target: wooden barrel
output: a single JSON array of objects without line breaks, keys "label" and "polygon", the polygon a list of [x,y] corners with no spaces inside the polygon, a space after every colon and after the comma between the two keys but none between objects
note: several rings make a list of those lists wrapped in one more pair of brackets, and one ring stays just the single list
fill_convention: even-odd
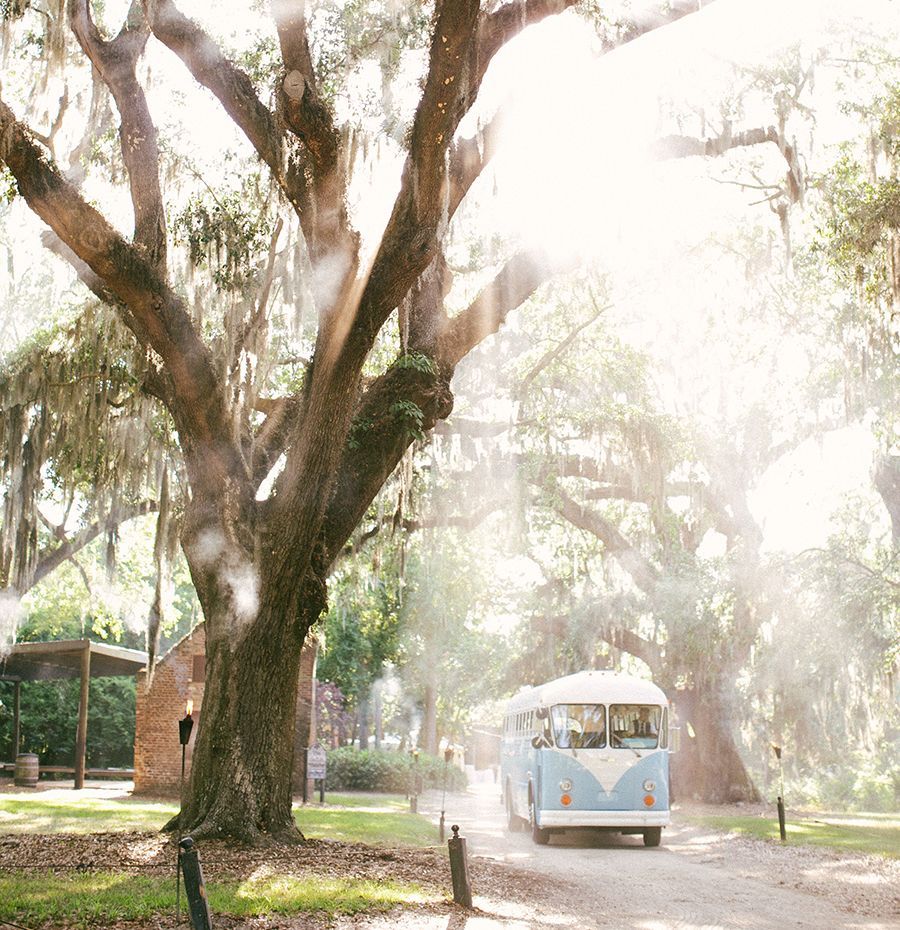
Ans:
[{"label": "wooden barrel", "polygon": [[39,771],[39,762],[37,754],[25,753],[16,756],[14,771],[14,785],[22,787],[37,787]]}]

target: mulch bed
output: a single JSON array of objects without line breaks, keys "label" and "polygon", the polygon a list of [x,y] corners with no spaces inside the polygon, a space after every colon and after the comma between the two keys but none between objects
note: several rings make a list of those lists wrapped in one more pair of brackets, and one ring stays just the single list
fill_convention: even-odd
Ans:
[{"label": "mulch bed", "polygon": [[[301,844],[250,847],[226,841],[205,841],[197,845],[206,881],[247,879],[260,870],[287,875],[411,882],[452,899],[452,890],[449,863],[445,847],[418,848],[408,847],[386,848],[324,840],[308,840]],[[0,871],[111,872],[161,876],[174,875],[176,850],[171,837],[154,832],[82,834],[19,834],[0,836]],[[509,867],[491,860],[469,857],[469,873],[475,893],[488,897],[513,898],[525,904],[540,901],[553,883],[541,875]],[[313,915],[286,920],[274,918],[232,919],[217,915],[215,924],[217,928],[262,928],[289,927],[293,930],[323,927],[323,918]],[[173,924],[162,914],[153,923],[115,922],[115,930],[143,930],[147,927],[166,928]],[[433,913],[448,905],[425,905],[424,910]]]}]

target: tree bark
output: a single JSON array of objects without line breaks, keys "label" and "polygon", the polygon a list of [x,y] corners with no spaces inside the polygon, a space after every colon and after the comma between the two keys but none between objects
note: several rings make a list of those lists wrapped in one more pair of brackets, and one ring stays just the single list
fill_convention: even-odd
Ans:
[{"label": "tree bark", "polygon": [[430,681],[425,684],[423,702],[423,715],[422,732],[420,738],[420,743],[425,751],[432,755],[437,755],[437,686],[435,682]]},{"label": "tree bark", "polygon": [[[759,802],[760,796],[737,750],[730,723],[729,708],[725,696],[725,681],[713,679],[709,685],[688,690],[680,690],[670,694],[680,730],[680,748],[672,757],[673,794],[680,798],[690,798],[716,803]],[[709,681],[709,668],[703,673]]]},{"label": "tree bark", "polygon": [[874,471],[874,484],[886,507],[890,517],[892,532],[892,539],[895,549],[900,549],[900,456],[883,454],[877,458]]},{"label": "tree bark", "polygon": [[233,596],[201,595],[207,626],[207,672],[202,717],[195,744],[188,801],[180,816],[182,833],[189,830],[195,839],[206,836],[232,836],[253,844],[265,836],[290,842],[302,838],[292,818],[291,774],[293,769],[293,735],[301,649],[307,632],[322,610],[322,601],[315,597],[298,608],[295,585],[275,586],[263,584],[259,597],[259,609],[251,621],[233,604]]},{"label": "tree bark", "polygon": [[369,694],[360,695],[358,710],[358,721],[359,749],[364,750],[369,749],[370,731],[370,705]]}]

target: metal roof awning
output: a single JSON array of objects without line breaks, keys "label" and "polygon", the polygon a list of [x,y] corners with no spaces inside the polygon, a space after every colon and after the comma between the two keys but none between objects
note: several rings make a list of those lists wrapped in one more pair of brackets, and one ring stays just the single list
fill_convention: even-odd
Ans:
[{"label": "metal roof awning", "polygon": [[91,677],[114,677],[134,675],[146,666],[147,656],[145,652],[93,642],[87,639],[78,640],[17,643],[4,658],[0,659],[0,680],[10,680],[15,683],[13,740],[14,746],[13,755],[18,753],[20,742],[20,684],[29,681],[79,678],[81,683],[75,751],[75,789],[83,788],[85,775],[89,682]]},{"label": "metal roof awning", "polygon": [[90,677],[113,677],[134,675],[147,665],[147,652],[97,643],[85,639],[62,641],[17,643],[5,658],[0,658],[0,679],[30,681],[81,677],[85,652],[90,652]]}]

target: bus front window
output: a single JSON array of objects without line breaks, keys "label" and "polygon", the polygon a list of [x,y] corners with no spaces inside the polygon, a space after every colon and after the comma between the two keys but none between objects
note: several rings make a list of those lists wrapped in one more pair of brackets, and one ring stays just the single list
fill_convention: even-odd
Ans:
[{"label": "bus front window", "polygon": [[658,747],[663,708],[655,705],[620,704],[610,706],[611,745],[636,749]]},{"label": "bus front window", "polygon": [[566,749],[580,749],[603,748],[606,744],[605,707],[599,704],[558,704],[551,707],[551,719],[556,747]]}]

